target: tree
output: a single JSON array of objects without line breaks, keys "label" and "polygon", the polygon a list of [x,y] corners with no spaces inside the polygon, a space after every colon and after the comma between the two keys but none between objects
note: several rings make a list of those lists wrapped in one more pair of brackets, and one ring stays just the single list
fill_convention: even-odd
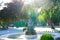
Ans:
[{"label": "tree", "polygon": [[[4,7],[1,11],[0,9],[0,22],[3,27],[4,26],[8,24],[10,22],[15,21],[20,19],[20,17],[22,14],[21,10],[22,10],[23,3],[22,2],[14,1],[12,2],[4,4],[8,7]],[[1,22],[2,22],[3,23],[1,23]]]},{"label": "tree", "polygon": [[53,12],[52,10],[53,13],[52,14],[51,20],[53,21],[54,25],[59,25],[60,21],[60,0],[52,0],[54,5],[52,8]]},{"label": "tree", "polygon": [[55,28],[52,26],[57,25],[59,25],[60,19],[60,12],[59,14],[60,10],[60,4],[59,6],[60,2],[59,0],[53,0],[50,2],[53,2],[53,5],[52,6],[47,8],[48,9],[43,9],[43,7],[41,13],[44,14],[45,12],[46,16],[46,19],[49,25],[50,23],[51,27]]}]

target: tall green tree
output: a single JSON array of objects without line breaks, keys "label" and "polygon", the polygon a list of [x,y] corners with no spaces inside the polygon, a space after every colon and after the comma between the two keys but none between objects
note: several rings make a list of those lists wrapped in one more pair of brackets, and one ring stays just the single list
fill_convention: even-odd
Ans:
[{"label": "tall green tree", "polygon": [[46,14],[46,19],[49,24],[54,25],[59,25],[60,19],[60,0],[51,0],[52,3],[53,1],[53,5],[52,6],[47,8],[48,9],[42,9],[42,11],[41,12]]},{"label": "tall green tree", "polygon": [[23,6],[23,2],[21,1],[22,2],[15,1],[8,3],[6,3],[4,4],[8,7],[4,7],[1,11],[0,9],[0,24],[3,26],[7,25],[9,23],[14,21],[19,20],[22,14],[22,10],[21,12]]}]

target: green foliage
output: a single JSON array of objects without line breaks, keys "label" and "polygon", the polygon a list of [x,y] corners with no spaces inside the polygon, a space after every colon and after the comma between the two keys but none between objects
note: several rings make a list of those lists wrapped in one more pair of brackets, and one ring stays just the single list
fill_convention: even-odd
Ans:
[{"label": "green foliage", "polygon": [[22,27],[26,26],[27,18],[26,20],[22,19],[18,20],[12,23],[17,27]]},{"label": "green foliage", "polygon": [[27,30],[27,28],[25,28],[24,27],[23,32]]},{"label": "green foliage", "polygon": [[[42,19],[43,17],[45,21],[46,23],[46,20],[48,20],[48,18],[52,20],[51,21],[55,24],[53,25],[59,25],[60,19],[60,0],[50,0],[53,2],[53,6],[46,8],[48,9],[41,8],[40,16],[41,14],[40,19],[42,15]],[[44,17],[43,15],[44,13],[45,15]]]},{"label": "green foliage", "polygon": [[54,24],[55,25],[59,25],[60,19],[60,7],[58,6],[53,6],[51,7],[46,9],[42,9],[41,13],[42,15],[45,14],[45,18],[44,16],[45,19],[43,20],[51,19],[51,20]]},{"label": "green foliage", "polygon": [[57,6],[53,6],[55,7],[51,10],[53,10],[51,19],[55,25],[59,25],[60,19],[60,8]]},{"label": "green foliage", "polygon": [[41,13],[38,14],[37,19],[38,17],[38,22],[39,26],[45,26],[46,24],[46,16],[47,16],[45,12],[45,11],[42,10]]},{"label": "green foliage", "polygon": [[44,34],[42,35],[40,40],[54,40],[54,39],[51,34]]},{"label": "green foliage", "polygon": [[32,18],[34,25],[37,25],[37,17],[35,9],[32,7],[26,6],[28,7],[24,9],[24,16],[28,18]]},{"label": "green foliage", "polygon": [[0,21],[4,22],[0,24],[1,25],[6,25],[6,23],[10,23],[19,19],[20,19],[21,10],[23,5],[23,4],[24,3],[20,2],[15,1],[17,2],[12,1],[14,2],[6,3],[6,6],[8,7],[4,7],[1,11],[0,9]]}]

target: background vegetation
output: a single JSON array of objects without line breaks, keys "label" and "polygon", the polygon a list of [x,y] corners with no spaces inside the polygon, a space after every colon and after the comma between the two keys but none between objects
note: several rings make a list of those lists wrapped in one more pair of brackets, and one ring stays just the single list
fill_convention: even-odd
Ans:
[{"label": "background vegetation", "polygon": [[[12,2],[9,3],[5,3],[5,4],[7,7],[4,7],[2,10],[0,10],[0,25],[4,26],[11,23],[13,23],[13,24],[18,27],[18,26],[26,26],[26,23],[27,23],[28,18],[30,18],[30,17],[33,18],[35,24],[35,26],[46,26],[47,25],[47,22],[50,25],[50,23],[53,23],[55,26],[59,26],[60,25],[60,0],[50,0],[48,4],[47,0],[44,2],[47,3],[47,5],[46,6],[43,6],[42,4],[39,5],[39,1],[36,2],[36,0],[33,6],[29,5],[24,6],[24,2],[23,1],[16,1],[16,0],[13,0]],[[40,11],[38,12],[38,8]],[[39,9],[39,8],[41,8]],[[45,4],[44,4],[45,5]],[[35,5],[35,6],[34,6]],[[40,9],[41,9],[41,10]],[[48,20],[49,20],[49,21]]]}]

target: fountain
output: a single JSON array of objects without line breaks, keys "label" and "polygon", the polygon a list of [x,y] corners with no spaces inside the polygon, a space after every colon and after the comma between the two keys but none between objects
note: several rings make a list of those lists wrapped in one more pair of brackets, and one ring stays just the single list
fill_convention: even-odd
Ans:
[{"label": "fountain", "polygon": [[[55,36],[55,35],[59,35],[60,36],[60,33],[57,33],[53,30],[54,32],[50,32],[49,30],[50,30],[50,29],[47,30],[47,28],[40,28],[39,33],[37,32],[38,29],[36,31],[34,30],[35,25],[33,21],[34,21],[33,18],[30,17],[28,20],[28,22],[27,22],[27,30],[26,30],[25,34],[23,33],[20,30],[18,32],[17,31],[15,32],[15,30],[12,31],[10,32],[10,31],[6,31],[6,33],[9,33],[9,34],[4,34],[4,35],[0,36],[0,40],[10,40],[11,39],[12,40],[16,39],[16,40],[39,40],[40,39],[40,36],[41,34],[46,33],[46,30],[47,30],[47,32],[48,32],[52,34]],[[40,1],[38,1],[37,3],[42,5],[42,7],[46,9],[47,8],[47,6],[49,7],[50,6],[52,5],[50,5],[48,6],[48,4],[50,3],[50,0],[47,0],[48,1],[40,0]],[[31,2],[28,2],[26,1],[24,2],[26,6],[28,4],[28,5],[31,4]],[[34,8],[36,6],[36,7],[39,8],[40,6],[38,5],[39,7],[37,7],[36,5],[31,5]],[[51,30],[52,31],[52,29],[55,29],[51,23],[52,29]],[[44,4],[43,6],[42,4]],[[47,2],[49,2],[47,3]],[[40,10],[38,12],[39,12]],[[5,33],[3,32],[3,33]],[[30,1],[30,0],[29,0]],[[34,3],[35,4],[35,3]],[[47,6],[46,5],[47,5]],[[34,10],[35,10],[35,9]],[[48,20],[49,21],[49,20]],[[13,32],[13,33],[12,33]]]},{"label": "fountain", "polygon": [[32,18],[29,18],[27,24],[27,31],[25,33],[19,32],[14,33],[10,34],[6,34],[2,36],[2,38],[7,40],[9,39],[13,39],[26,40],[37,40],[38,38],[37,39],[37,34],[35,30],[34,29],[35,25],[34,27],[34,21],[33,23]]},{"label": "fountain", "polygon": [[28,21],[27,25],[28,27],[26,33],[25,32],[26,38],[36,38],[37,37],[36,32],[34,29],[35,25],[34,27],[34,21],[33,23],[32,18],[29,18]]}]

